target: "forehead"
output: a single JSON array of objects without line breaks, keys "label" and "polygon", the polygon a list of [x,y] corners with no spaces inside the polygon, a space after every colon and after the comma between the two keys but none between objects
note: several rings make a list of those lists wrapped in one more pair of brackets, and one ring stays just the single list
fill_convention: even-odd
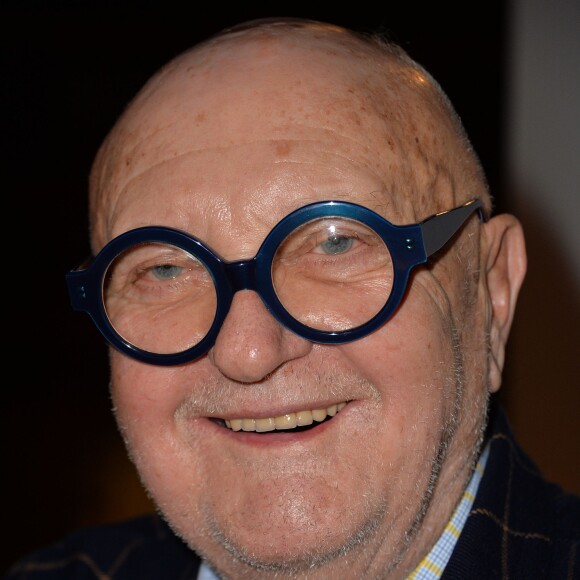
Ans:
[{"label": "forehead", "polygon": [[[107,239],[129,228],[155,223],[199,231],[201,226],[210,227],[213,219],[244,224],[275,221],[296,207],[317,199],[346,198],[378,209],[389,207],[390,214],[402,213],[417,187],[412,183],[421,172],[416,139],[422,116],[428,117],[418,105],[423,77],[394,60],[378,59],[371,49],[361,47],[348,38],[259,36],[248,38],[232,38],[180,56],[152,79],[131,105],[110,139],[101,180],[102,212],[106,213]],[[415,102],[413,120],[408,112]]]},{"label": "forehead", "polygon": [[267,37],[223,40],[216,45],[211,44],[178,57],[150,81],[134,101],[123,119],[116,136],[123,159],[116,160],[127,178],[163,157],[169,159],[188,150],[221,149],[256,141],[308,137],[313,129],[327,129],[329,137],[342,134],[355,140],[376,137],[381,105],[379,94],[369,86],[372,78],[367,59],[355,58],[340,44],[315,38]]}]

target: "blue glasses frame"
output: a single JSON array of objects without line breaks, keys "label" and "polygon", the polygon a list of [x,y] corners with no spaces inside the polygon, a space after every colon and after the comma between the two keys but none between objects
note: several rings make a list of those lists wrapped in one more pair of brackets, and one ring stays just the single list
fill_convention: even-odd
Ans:
[{"label": "blue glasses frame", "polygon": [[[365,337],[383,325],[394,313],[402,301],[412,269],[424,263],[448,243],[472,214],[477,211],[481,220],[485,220],[482,203],[479,199],[474,199],[454,209],[434,215],[417,224],[397,226],[366,207],[343,201],[325,201],[309,204],[294,211],[280,221],[266,237],[255,256],[251,259],[227,262],[196,237],[177,229],[158,226],[147,226],[128,231],[111,240],[89,263],[67,273],[66,278],[72,309],[87,312],[107,342],[121,352],[139,361],[155,365],[168,366],[183,364],[199,358],[211,348],[216,339],[236,292],[247,289],[256,291],[272,315],[284,326],[300,336],[313,342],[331,344],[345,343]],[[391,253],[394,271],[392,291],[383,308],[367,322],[357,327],[341,331],[322,331],[306,326],[291,316],[278,299],[272,281],[271,266],[278,247],[290,233],[303,224],[320,217],[343,217],[356,220],[369,226],[381,237]],[[193,255],[205,265],[214,280],[217,297],[217,308],[215,318],[207,335],[196,345],[184,351],[167,354],[152,353],[134,346],[117,333],[107,317],[103,297],[103,290],[106,273],[112,261],[128,248],[137,244],[154,242],[172,244]]]}]

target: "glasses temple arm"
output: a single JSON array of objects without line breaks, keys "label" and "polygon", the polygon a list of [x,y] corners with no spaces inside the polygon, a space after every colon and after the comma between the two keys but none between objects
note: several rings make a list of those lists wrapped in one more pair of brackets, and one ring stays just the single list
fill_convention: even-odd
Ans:
[{"label": "glasses temple arm", "polygon": [[424,246],[427,257],[429,257],[445,246],[450,239],[454,236],[471,215],[473,212],[478,211],[481,220],[485,222],[485,217],[483,211],[483,205],[480,199],[475,199],[459,207],[452,210],[440,213],[428,218],[421,223],[421,227]]}]

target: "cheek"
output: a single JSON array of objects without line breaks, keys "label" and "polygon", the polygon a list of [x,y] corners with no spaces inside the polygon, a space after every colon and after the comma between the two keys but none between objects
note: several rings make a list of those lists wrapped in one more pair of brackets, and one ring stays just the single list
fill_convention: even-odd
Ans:
[{"label": "cheek", "polygon": [[407,310],[402,310],[381,329],[367,338],[344,347],[345,352],[354,365],[361,369],[372,383],[379,385],[386,384],[398,387],[380,394],[390,396],[404,396],[407,389],[445,382],[445,377],[454,370],[456,356],[453,346],[455,333],[449,320],[438,313],[416,306],[409,306]]},{"label": "cheek", "polygon": [[[113,353],[111,359],[111,393],[114,406],[115,417],[131,458],[135,464],[145,485],[150,491],[162,486],[163,480],[171,480],[179,468],[179,463],[176,459],[175,441],[176,437],[174,415],[182,399],[181,391],[176,385],[176,375],[180,374],[176,369],[151,366],[135,362],[117,353]],[[189,463],[192,458],[186,458]]]},{"label": "cheek", "polygon": [[408,461],[406,453],[411,452],[416,455],[424,449],[429,455],[444,435],[449,423],[453,420],[461,399],[461,366],[454,348],[455,333],[449,317],[445,316],[428,301],[422,303],[416,300],[406,304],[388,324],[366,339],[340,347],[349,361],[378,390],[389,439],[398,441],[397,459]]},{"label": "cheek", "polygon": [[133,361],[115,352],[111,354],[111,392],[117,418],[124,429],[132,429],[134,424],[146,423],[151,424],[161,424],[166,422],[168,417],[172,414],[178,401],[178,397],[173,397],[170,387],[175,370],[152,366]]}]

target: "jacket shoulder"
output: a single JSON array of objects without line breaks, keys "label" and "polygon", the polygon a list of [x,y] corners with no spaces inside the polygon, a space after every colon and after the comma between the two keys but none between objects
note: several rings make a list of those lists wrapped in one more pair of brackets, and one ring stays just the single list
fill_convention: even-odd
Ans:
[{"label": "jacket shoulder", "polygon": [[578,547],[580,536],[580,497],[565,491],[557,485],[545,479],[533,461],[517,443],[506,417],[501,409],[492,417],[487,443],[491,448],[484,474],[471,511],[446,572],[449,578],[463,577],[473,579],[513,578],[564,579],[580,578],[580,551]]},{"label": "jacket shoulder", "polygon": [[134,579],[196,579],[199,566],[199,558],[185,543],[174,534],[163,520],[158,515],[146,515],[125,522],[80,529],[65,537],[61,541],[33,553],[14,564],[4,578],[8,580],[92,580],[105,578],[113,580]]}]

